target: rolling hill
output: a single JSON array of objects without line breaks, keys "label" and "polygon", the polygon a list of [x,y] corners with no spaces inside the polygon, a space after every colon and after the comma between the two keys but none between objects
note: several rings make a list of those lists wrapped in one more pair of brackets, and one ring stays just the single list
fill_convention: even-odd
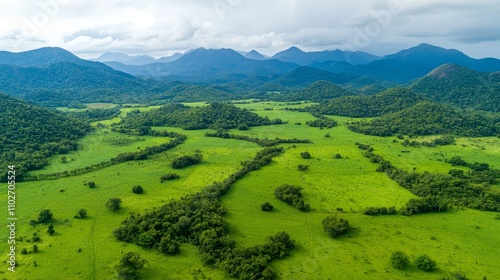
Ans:
[{"label": "rolling hill", "polygon": [[475,71],[465,67],[453,64],[447,64],[437,68],[422,78],[418,80],[410,86],[411,89],[435,101],[440,102],[448,103],[465,108],[468,107],[483,110],[498,112],[500,111],[500,73],[484,73]]}]

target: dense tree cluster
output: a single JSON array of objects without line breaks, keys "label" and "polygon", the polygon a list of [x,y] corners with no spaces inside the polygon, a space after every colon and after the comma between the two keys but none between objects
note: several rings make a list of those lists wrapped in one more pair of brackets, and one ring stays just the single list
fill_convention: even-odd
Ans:
[{"label": "dense tree cluster", "polygon": [[307,87],[287,94],[276,94],[269,97],[275,101],[298,101],[309,100],[313,102],[321,102],[329,100],[335,98],[344,97],[342,96],[352,95],[352,93],[328,81],[321,80],[311,84]]},{"label": "dense tree cluster", "polygon": [[244,109],[240,109],[232,105],[220,103],[214,103],[204,107],[190,107],[180,104],[169,104],[157,109],[146,112],[133,111],[127,114],[127,118],[122,121],[121,126],[127,128],[136,128],[155,126],[169,126],[180,127],[187,130],[193,130],[210,128],[217,129],[221,128],[226,129],[233,129],[244,123],[249,127],[266,125],[283,124],[284,122],[279,119],[271,120],[266,117],[262,117],[254,113]]},{"label": "dense tree cluster", "polygon": [[365,152],[365,156],[369,158],[372,162],[380,164],[376,171],[387,173],[389,177],[395,181],[401,186],[409,190],[416,195],[422,198],[421,200],[415,199],[409,201],[406,206],[401,209],[401,213],[407,215],[431,211],[440,212],[445,210],[448,203],[460,206],[489,211],[500,211],[500,195],[491,191],[483,184],[478,186],[479,180],[492,179],[487,176],[483,177],[475,176],[476,181],[451,175],[426,172],[422,173],[410,172],[395,167],[381,156],[370,152]]},{"label": "dense tree cluster", "polygon": [[391,258],[391,263],[394,268],[400,269],[402,270],[409,266],[410,262],[409,258],[407,254],[401,251],[396,251],[392,253]]},{"label": "dense tree cluster", "polygon": [[401,144],[406,147],[408,147],[406,146],[417,147],[422,146],[427,147],[431,147],[442,146],[451,145],[455,144],[455,138],[450,135],[446,135],[448,136],[444,136],[431,140],[430,142],[426,141],[420,142],[413,140],[415,141],[410,141],[407,139]]},{"label": "dense tree cluster", "polygon": [[436,262],[433,260],[427,255],[419,255],[415,260],[415,264],[417,267],[419,269],[426,272],[430,272],[436,269]]},{"label": "dense tree cluster", "polygon": [[120,279],[126,280],[133,279],[138,279],[140,273],[144,266],[149,261],[142,259],[139,253],[133,252],[128,252],[123,255],[121,260],[119,264],[115,266],[117,272]]},{"label": "dense tree cluster", "polygon": [[276,188],[274,193],[276,198],[298,209],[303,212],[309,211],[310,205],[305,203],[301,192],[302,188],[292,185],[285,184]]},{"label": "dense tree cluster", "polygon": [[186,155],[175,158],[172,162],[171,166],[175,169],[182,169],[189,166],[197,164],[201,162],[204,156],[200,153],[198,152],[192,155]]},{"label": "dense tree cluster", "polygon": [[256,143],[260,146],[265,147],[269,147],[285,143],[313,143],[307,139],[296,139],[298,138],[288,139],[277,138],[273,139],[263,138],[250,137],[250,136],[230,134],[230,133],[223,129],[219,129],[213,133],[209,132],[205,133],[205,137],[216,137],[226,139],[231,139],[242,140]]},{"label": "dense tree cluster", "polygon": [[324,103],[307,108],[308,111],[322,114],[353,117],[375,117],[384,115],[390,113],[394,113],[410,107],[425,99],[410,90],[400,87],[402,88],[392,88],[373,96],[348,96],[332,99]]},{"label": "dense tree cluster", "polygon": [[[46,109],[34,106],[8,96],[0,94],[0,113],[1,117],[0,134],[0,166],[15,165],[19,175],[15,177],[18,181],[22,180],[22,175],[31,170],[41,169],[48,164],[47,158],[55,154],[64,154],[77,149],[76,141],[92,130],[90,126],[78,120],[66,117],[59,113]],[[0,181],[6,181],[6,171],[1,171],[0,176]]]},{"label": "dense tree cluster", "polygon": [[338,125],[337,121],[333,120],[335,119],[328,118],[324,116],[321,116],[321,117],[311,121],[307,121],[306,124],[307,125],[312,127],[327,128],[332,128]]},{"label": "dense tree cluster", "polygon": [[500,134],[500,116],[487,116],[477,112],[463,111],[459,111],[449,106],[441,105],[428,101],[423,101],[411,107],[395,113],[388,114],[370,121],[359,121],[350,123],[349,127],[352,131],[370,135],[381,136],[389,136],[397,134],[414,135],[435,135],[446,134],[472,137],[489,136],[494,136]]},{"label": "dense tree cluster", "polygon": [[396,214],[396,211],[395,206],[390,206],[392,207],[367,207],[363,212],[363,214],[368,215],[391,215]]},{"label": "dense tree cluster", "polygon": [[235,241],[228,236],[228,226],[222,216],[227,212],[219,200],[229,189],[233,183],[240,179],[247,173],[260,168],[270,163],[273,157],[283,153],[283,148],[278,147],[266,148],[260,152],[252,159],[242,163],[242,168],[223,181],[214,183],[198,193],[186,196],[179,200],[173,201],[158,208],[142,213],[134,213],[124,221],[122,226],[114,230],[114,235],[118,240],[137,244],[145,248],[154,249],[165,254],[173,254],[178,253],[177,247],[178,243],[190,243],[196,245],[204,263],[224,269],[230,276],[242,279],[272,279],[274,274],[267,264],[273,259],[285,257],[294,246],[294,242],[287,233],[281,232],[271,237],[262,245],[246,248],[239,248],[235,246]]},{"label": "dense tree cluster", "polygon": [[169,181],[173,180],[181,178],[179,177],[181,176],[175,173],[167,173],[169,174],[165,174],[160,177],[160,182],[162,183],[166,181]]}]

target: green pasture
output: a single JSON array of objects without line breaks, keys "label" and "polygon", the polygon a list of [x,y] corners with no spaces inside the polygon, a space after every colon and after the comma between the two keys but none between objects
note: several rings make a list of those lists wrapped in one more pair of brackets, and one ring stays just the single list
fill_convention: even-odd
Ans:
[{"label": "green pasture", "polygon": [[[252,110],[261,115],[286,120],[287,124],[252,128],[247,131],[232,130],[231,133],[263,138],[288,138],[311,139],[311,144],[282,144],[287,151],[261,170],[251,172],[234,184],[221,201],[228,211],[226,219],[230,226],[230,236],[236,240],[238,246],[249,246],[264,243],[266,237],[281,231],[287,231],[297,243],[290,256],[271,264],[279,279],[439,279],[461,270],[471,279],[500,279],[500,235],[498,231],[500,220],[495,219],[496,213],[454,208],[446,213],[417,215],[409,217],[398,215],[368,216],[361,213],[368,206],[399,208],[415,196],[382,173],[376,172],[377,165],[370,162],[356,146],[356,142],[368,144],[395,166],[410,170],[447,173],[453,167],[444,160],[458,154],[470,162],[484,162],[500,170],[500,138],[456,138],[457,145],[438,147],[404,147],[396,137],[372,137],[351,132],[344,123],[352,119],[332,116],[342,125],[331,129],[311,128],[304,123],[316,118],[307,113],[283,110],[285,102],[260,102],[235,106]],[[112,233],[131,212],[141,212],[196,192],[215,181],[221,181],[240,168],[240,162],[251,158],[263,147],[244,141],[204,137],[208,130],[186,131],[178,128],[158,127],[153,129],[181,132],[189,137],[183,144],[143,161],[126,162],[81,175],[53,180],[18,183],[16,191],[17,239],[17,272],[13,274],[7,270],[7,263],[0,271],[0,279],[118,279],[114,268],[123,252],[136,251],[149,262],[142,273],[142,279],[226,279],[224,271],[203,266],[195,247],[183,243],[180,256],[167,256],[116,240]],[[134,152],[149,146],[159,145],[170,140],[162,137],[132,137],[110,131],[109,127],[99,128],[79,141],[79,150],[66,155],[59,155],[50,159],[50,165],[34,174],[71,170],[108,160],[123,152]],[[438,270],[431,273],[420,272],[413,264],[405,271],[394,269],[390,263],[390,254],[397,249],[406,252],[412,260],[420,254],[427,254],[437,262]],[[283,183],[301,186],[305,201],[311,205],[311,212],[304,213],[276,199],[273,191]],[[349,233],[333,240],[322,231],[321,220],[332,213],[347,219],[353,228]],[[180,170],[173,170],[169,164],[177,156],[193,153],[199,149],[204,157],[202,163]],[[50,236],[46,233],[47,225],[29,226],[42,209],[50,209],[56,220],[54,224],[56,235]],[[19,254],[23,248],[31,249],[34,243],[27,242],[35,231],[40,236],[39,253]],[[122,209],[115,212],[106,209],[105,202],[112,197],[122,198]],[[181,179],[160,183],[160,176],[170,172],[179,173]],[[0,230],[1,252],[7,252],[8,230]],[[267,201],[276,207],[273,212],[261,212],[260,205]],[[87,209],[89,217],[82,219],[73,218],[79,208]],[[134,185],[142,185],[145,194],[135,195],[131,190]],[[298,164],[309,165],[308,171],[297,171]],[[303,159],[299,154],[308,150],[312,159]],[[98,187],[90,189],[84,182],[94,181]],[[7,202],[7,192],[1,192],[0,199]],[[7,211],[0,211],[0,219],[6,220]],[[409,140],[425,141],[432,138],[421,137]],[[122,117],[129,111],[137,108],[122,109]],[[106,126],[120,119],[101,122]],[[204,103],[189,103],[191,107]]]}]

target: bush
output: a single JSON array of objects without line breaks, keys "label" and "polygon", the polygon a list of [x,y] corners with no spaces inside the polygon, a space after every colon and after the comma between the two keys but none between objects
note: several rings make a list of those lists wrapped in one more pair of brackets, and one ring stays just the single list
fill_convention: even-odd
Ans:
[{"label": "bush", "polygon": [[136,194],[141,194],[145,191],[143,189],[140,185],[136,185],[138,186],[134,186],[132,189],[132,192]]},{"label": "bush", "polygon": [[323,228],[331,237],[335,237],[343,234],[349,230],[350,228],[348,221],[344,219],[337,216],[329,216],[325,218],[322,220]]},{"label": "bush", "polygon": [[394,268],[400,269],[402,270],[406,268],[410,263],[408,256],[403,252],[401,251],[395,251],[397,252],[393,252],[391,256],[391,263]]},{"label": "bush", "polygon": [[273,205],[268,202],[266,202],[261,205],[261,210],[268,212],[273,211],[274,207]]},{"label": "bush", "polygon": [[181,177],[178,174],[174,173],[170,173],[168,174],[162,175],[160,178],[161,183],[165,182],[163,181],[168,181],[178,179]]},{"label": "bush", "polygon": [[139,277],[140,271],[144,268],[144,264],[148,261],[141,259],[140,254],[133,252],[129,252],[124,254],[119,264],[114,268],[116,269],[120,279],[136,279]]},{"label": "bush", "polygon": [[50,235],[53,235],[55,232],[54,227],[51,223],[48,227],[47,233]]},{"label": "bush", "polygon": [[305,152],[301,152],[300,154],[302,158],[306,159],[310,159],[311,157],[310,153],[306,151]]},{"label": "bush", "polygon": [[79,219],[83,219],[83,218],[87,217],[87,211],[84,209],[79,209],[77,212],[77,213],[74,217]]},{"label": "bush", "polygon": [[298,170],[300,171],[304,171],[308,170],[309,166],[310,165],[305,165],[299,164],[298,166]]},{"label": "bush", "polygon": [[422,256],[417,257],[415,261],[415,264],[417,267],[419,269],[426,272],[430,272],[436,269],[436,262],[432,260],[429,256],[425,255],[420,255]]},{"label": "bush", "polygon": [[53,215],[50,210],[43,210],[39,213],[38,222],[39,223],[47,223],[52,221],[53,217]]},{"label": "bush", "polygon": [[276,188],[275,193],[275,197],[280,200],[288,204],[293,206],[301,211],[305,212],[309,211],[310,206],[308,205],[310,204],[305,204],[301,193],[302,188],[291,185],[286,184]]},{"label": "bush", "polygon": [[122,201],[121,200],[120,198],[110,198],[106,204],[106,207],[111,210],[118,210],[121,206]]},{"label": "bush", "polygon": [[96,187],[96,183],[92,181],[85,183],[91,188],[95,188]]},{"label": "bush", "polygon": [[38,247],[35,243],[32,248],[33,248],[33,252],[35,253],[38,252]]},{"label": "bush", "polygon": [[176,169],[180,169],[193,165],[197,164],[202,161],[203,156],[199,153],[197,153],[193,155],[188,155],[179,157],[173,160],[172,164],[172,168]]},{"label": "bush", "polygon": [[180,253],[180,247],[179,243],[173,240],[168,237],[164,237],[160,240],[159,247],[159,251],[165,254],[170,255],[174,255]]}]

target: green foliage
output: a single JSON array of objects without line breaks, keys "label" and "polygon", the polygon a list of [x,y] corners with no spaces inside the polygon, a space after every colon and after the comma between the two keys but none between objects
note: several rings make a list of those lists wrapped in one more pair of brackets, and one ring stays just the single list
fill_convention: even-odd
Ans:
[{"label": "green foliage", "polygon": [[348,221],[344,219],[337,216],[326,216],[322,221],[323,228],[326,233],[333,238],[341,235],[347,232],[350,228]]},{"label": "green foliage", "polygon": [[96,187],[96,183],[94,181],[90,181],[85,184],[89,186],[89,188],[95,188]]},{"label": "green foliage", "polygon": [[399,269],[403,270],[407,267],[409,266],[410,262],[409,258],[406,253],[405,253],[401,251],[396,251],[392,253],[391,258],[391,263],[393,267]]},{"label": "green foliage", "polygon": [[269,147],[277,145],[283,143],[313,143],[307,139],[298,139],[296,138],[290,139],[274,138],[276,139],[260,138],[252,137],[244,135],[239,135],[231,134],[223,129],[219,129],[214,133],[209,132],[205,133],[205,137],[217,137],[225,139],[234,139],[247,141],[256,143],[260,146],[265,147]]},{"label": "green foliage", "polygon": [[189,166],[197,164],[202,161],[203,155],[200,153],[196,153],[193,155],[187,155],[179,157],[174,159],[171,165],[173,169],[182,169]]},{"label": "green foliage", "polygon": [[38,252],[38,245],[34,244],[33,244],[32,248],[34,253]]},{"label": "green foliage", "polygon": [[83,209],[80,209],[78,210],[76,215],[74,216],[75,218],[82,219],[86,218],[88,213],[87,214],[87,210],[86,210],[82,208]]},{"label": "green foliage", "polygon": [[430,272],[436,269],[436,262],[432,260],[429,256],[425,255],[419,255],[415,260],[415,264],[417,267],[419,269],[426,272]]},{"label": "green foliage", "polygon": [[53,235],[55,232],[53,224],[50,224],[48,227],[47,233],[50,235]]},{"label": "green foliage", "polygon": [[179,177],[181,176],[175,173],[167,173],[169,174],[165,174],[160,177],[160,182],[163,183],[164,181],[168,181],[177,179],[181,178]]},{"label": "green foliage", "polygon": [[106,204],[106,207],[110,210],[116,210],[120,209],[122,201],[120,198],[110,198]]},{"label": "green foliage", "polygon": [[232,129],[244,124],[248,127],[278,124],[284,123],[280,119],[272,120],[266,117],[262,117],[250,111],[238,108],[233,105],[218,103],[213,103],[208,106],[202,107],[190,107],[180,104],[170,104],[157,109],[142,113],[137,111],[128,113],[126,119],[122,121],[121,126],[127,129],[138,129],[145,126],[171,126],[180,127],[187,130],[194,130],[210,128],[216,129],[220,128],[227,129]]},{"label": "green foliage", "polygon": [[306,125],[313,127],[319,127],[320,129],[325,128],[332,128],[338,125],[338,123],[334,120],[323,116],[319,118],[312,121],[308,121],[307,120]]},{"label": "green foliage", "polygon": [[409,216],[414,214],[432,212],[445,212],[448,207],[447,203],[441,199],[434,197],[427,197],[422,199],[410,199],[404,207],[400,210],[401,214]]},{"label": "green foliage", "polygon": [[[42,168],[48,163],[47,158],[56,154],[64,154],[77,149],[76,141],[92,130],[90,126],[78,120],[66,117],[54,111],[31,105],[0,93],[0,113],[1,117],[0,134],[0,166],[15,165],[19,175],[15,177],[17,181],[21,181],[25,172]],[[5,169],[0,172],[0,181],[4,182],[7,178]]]},{"label": "green foliage", "polygon": [[133,252],[130,252],[123,254],[122,258],[119,264],[115,266],[115,268],[118,274],[118,279],[129,280],[134,279],[138,279],[141,271],[144,267],[144,263],[145,264],[149,262],[143,259],[142,259],[139,253]]},{"label": "green foliage", "polygon": [[433,139],[433,140],[429,142],[423,141],[425,142],[411,141],[411,142],[407,139],[401,144],[406,147],[408,146],[415,147],[423,146],[428,147],[430,147],[443,146],[455,144],[455,138],[450,135],[446,135],[448,136],[443,136],[439,138]]},{"label": "green foliage", "polygon": [[333,99],[319,105],[312,106],[306,109],[310,112],[313,112],[321,114],[342,116],[355,117],[372,117],[381,116],[390,113],[394,113],[410,107],[416,104],[424,99],[410,90],[403,88],[392,88],[376,95],[370,96],[347,96]]},{"label": "green foliage", "polygon": [[132,189],[132,192],[136,194],[141,194],[145,191],[143,189],[140,185],[136,185],[138,186],[134,186]]},{"label": "green foliage", "polygon": [[310,159],[311,157],[310,153],[307,151],[303,151],[305,152],[301,152],[300,155],[303,159]]},{"label": "green foliage", "polygon": [[52,221],[53,217],[53,215],[50,210],[46,209],[39,212],[38,221],[38,223],[47,223]]},{"label": "green foliage", "polygon": [[448,134],[477,137],[484,136],[493,136],[500,133],[498,124],[500,121],[500,117],[496,116],[491,117],[475,112],[459,111],[449,106],[441,105],[428,101],[423,101],[411,107],[395,113],[388,114],[368,122],[364,121],[353,122],[348,126],[352,131],[377,136],[388,136],[397,134],[416,135],[431,135]]},{"label": "green foliage", "polygon": [[271,95],[271,99],[277,101],[298,101],[309,100],[313,102],[320,102],[353,94],[338,86],[333,83],[326,81],[322,80],[313,83],[303,89],[287,94],[283,94],[272,96]]},{"label": "green foliage", "polygon": [[267,202],[263,203],[261,206],[261,210],[266,212],[270,212],[273,211],[274,207],[271,203]]},{"label": "green foliage", "polygon": [[275,197],[280,200],[298,209],[303,212],[309,211],[311,205],[305,203],[301,192],[302,188],[292,185],[285,184],[275,189]]},{"label": "green foliage", "polygon": [[392,206],[388,208],[384,207],[367,207],[363,212],[363,214],[368,215],[379,215],[377,214],[386,215],[391,215],[396,214],[396,210],[395,206]]},{"label": "green foliage", "polygon": [[98,121],[105,120],[117,117],[120,113],[120,107],[112,107],[114,108],[98,109],[90,109],[79,111],[70,111],[63,113],[66,115],[75,119],[87,122],[94,122]]},{"label": "green foliage", "polygon": [[299,164],[298,166],[298,170],[301,171],[307,171],[309,167],[309,165],[307,165]]}]

